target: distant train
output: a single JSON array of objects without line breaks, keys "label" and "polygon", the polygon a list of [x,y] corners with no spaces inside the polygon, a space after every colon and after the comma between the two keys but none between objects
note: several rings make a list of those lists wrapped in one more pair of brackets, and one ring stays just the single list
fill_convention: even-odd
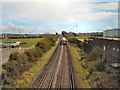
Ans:
[{"label": "distant train", "polygon": [[62,37],[61,42],[62,45],[67,45],[67,39],[64,37]]}]

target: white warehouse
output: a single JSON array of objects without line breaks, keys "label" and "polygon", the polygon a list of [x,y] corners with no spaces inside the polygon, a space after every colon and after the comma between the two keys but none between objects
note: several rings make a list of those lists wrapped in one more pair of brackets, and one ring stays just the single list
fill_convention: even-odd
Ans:
[{"label": "white warehouse", "polygon": [[112,30],[107,30],[103,31],[103,36],[106,37],[118,37],[116,38],[120,37],[120,29],[110,29]]}]

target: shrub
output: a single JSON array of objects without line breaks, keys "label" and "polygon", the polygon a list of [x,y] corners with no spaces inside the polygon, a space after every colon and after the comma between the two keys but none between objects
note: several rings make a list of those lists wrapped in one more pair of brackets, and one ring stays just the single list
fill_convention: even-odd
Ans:
[{"label": "shrub", "polygon": [[50,41],[49,39],[49,44],[52,46],[56,45],[55,44],[55,42],[54,41]]},{"label": "shrub", "polygon": [[34,61],[34,57],[32,53],[32,50],[30,49],[26,50],[25,49],[25,53],[28,57],[29,62],[30,61]]},{"label": "shrub", "polygon": [[13,80],[9,79],[11,78],[6,77],[5,79],[4,77],[4,81],[3,84],[6,85],[10,85],[10,82],[11,84]]},{"label": "shrub", "polygon": [[21,53],[17,51],[19,50],[16,50],[14,51],[10,54],[9,61],[13,60],[17,60],[18,58],[18,54]]},{"label": "shrub", "polygon": [[8,73],[7,74],[11,76],[18,75],[20,70],[19,65],[17,61],[11,61],[2,65],[3,69],[5,69]]},{"label": "shrub", "polygon": [[46,38],[52,42],[55,43],[57,38],[56,37],[52,35],[48,35]]},{"label": "shrub", "polygon": [[17,50],[14,51],[10,54],[9,61],[13,61],[14,60],[18,62],[19,63],[23,63],[28,61],[28,59],[27,55],[23,52],[22,53]]},{"label": "shrub", "polygon": [[42,40],[43,41],[38,42],[36,46],[37,47],[38,47],[43,51],[41,52],[46,52],[47,50],[47,42],[46,42]]},{"label": "shrub", "polygon": [[[7,71],[4,69],[2,69],[2,78],[5,78],[7,74]],[[3,79],[2,80],[3,82]]]},{"label": "shrub", "polygon": [[41,48],[36,47],[31,49],[25,50],[25,54],[27,55],[29,59],[27,60],[32,61],[36,60],[41,57],[42,57],[43,54],[41,50],[39,49]]},{"label": "shrub", "polygon": [[41,41],[37,43],[36,47],[39,47],[42,51],[43,52],[48,52],[46,51],[52,47],[52,41],[51,43],[48,39],[44,39],[42,40]]},{"label": "shrub", "polygon": [[88,70],[89,74],[92,74],[95,69],[95,67],[93,67]]},{"label": "shrub", "polygon": [[100,60],[100,62],[99,60],[95,66],[97,71],[103,71],[105,67],[105,61],[104,60]]},{"label": "shrub", "polygon": [[90,68],[88,71],[88,73],[85,77],[86,80],[89,79],[93,72],[94,72],[95,68],[93,67],[94,68]]},{"label": "shrub", "polygon": [[80,64],[82,65],[82,67],[86,69],[88,66],[84,63]]},{"label": "shrub", "polygon": [[39,49],[41,48],[36,47],[32,49],[33,56],[37,59],[38,58],[42,57],[43,54],[41,50]]},{"label": "shrub", "polygon": [[97,47],[94,47],[93,49],[89,54],[87,58],[89,59],[87,60],[92,60],[90,61],[95,60],[96,60],[100,59],[102,54],[101,50]]},{"label": "shrub", "polygon": [[[85,79],[88,80],[90,76],[90,74],[89,74],[85,76]],[[84,79],[84,78],[83,77],[83,79]]]},{"label": "shrub", "polygon": [[30,66],[28,63],[30,63],[28,61],[28,57],[25,53],[21,53],[17,51],[13,51],[10,55],[9,61],[7,63],[3,64],[2,68],[3,66],[3,70],[4,69],[7,71],[8,77],[13,77],[17,75],[18,75],[24,71],[26,70],[22,69],[27,67],[28,70]]},{"label": "shrub", "polygon": [[77,39],[75,38],[70,38],[67,40],[71,43],[76,43],[77,41]]}]

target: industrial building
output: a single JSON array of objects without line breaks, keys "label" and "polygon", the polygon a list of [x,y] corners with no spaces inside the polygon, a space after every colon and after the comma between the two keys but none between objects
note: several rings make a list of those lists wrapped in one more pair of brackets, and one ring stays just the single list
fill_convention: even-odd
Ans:
[{"label": "industrial building", "polygon": [[103,36],[106,37],[119,38],[120,38],[120,29],[110,29],[112,30],[107,30],[103,31]]}]

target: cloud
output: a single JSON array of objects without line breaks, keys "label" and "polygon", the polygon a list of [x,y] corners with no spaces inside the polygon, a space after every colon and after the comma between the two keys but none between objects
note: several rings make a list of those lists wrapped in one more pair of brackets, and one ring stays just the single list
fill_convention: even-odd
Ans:
[{"label": "cloud", "polygon": [[42,28],[36,29],[39,31],[40,30],[40,33],[45,34],[43,33],[48,33],[55,34],[57,31],[57,33],[61,33],[61,30],[57,27],[50,27],[46,29],[41,29]]},{"label": "cloud", "polygon": [[55,2],[53,1],[57,2],[55,1],[61,2],[59,1],[63,2],[66,1],[64,2],[68,1],[73,2],[118,2],[118,0],[0,0],[3,2]]},{"label": "cloud", "polygon": [[[97,17],[103,18],[107,18],[107,14],[109,16],[114,14],[116,13],[108,12],[103,11],[103,10],[110,9],[117,9],[117,3],[85,3],[76,3],[66,2],[62,3],[56,2],[50,2],[48,3],[3,3],[3,20],[9,19],[14,18],[12,19],[17,19],[22,21],[26,21],[36,23],[49,23],[70,22],[74,22],[79,20],[80,21],[86,18],[95,19],[100,19]],[[97,10],[95,11],[99,10],[97,9],[102,10],[102,11],[100,12],[93,12],[93,10]]]},{"label": "cloud", "polygon": [[112,29],[112,27],[106,27],[108,28],[104,28],[107,29]]},{"label": "cloud", "polygon": [[[50,2],[51,1],[45,2],[11,2],[13,3],[7,2],[3,2],[2,11],[3,18],[3,22],[7,22],[12,19],[17,20],[15,21],[30,23],[33,25],[38,27],[39,28],[38,26],[42,26],[46,27],[45,29],[49,31],[53,29],[53,28],[49,26],[57,27],[57,29],[53,31],[56,32],[59,28],[55,25],[66,24],[71,24],[88,22],[89,21],[94,22],[93,24],[94,26],[94,23],[99,22],[103,22],[103,26],[105,25],[104,22],[109,25],[106,26],[110,26],[109,24],[112,22],[115,26],[118,20],[117,18],[118,14],[117,11],[116,13],[118,7],[118,3],[111,2],[111,3],[90,3],[86,2],[88,3],[82,2],[82,3],[78,1],[79,2],[74,2],[71,0],[70,1],[68,0],[63,1],[63,0],[61,2],[59,1],[53,0]],[[15,24],[8,23],[8,25],[3,27],[4,28],[12,27],[13,30],[19,31],[21,30],[26,31],[24,30],[29,30],[32,29],[28,27],[24,25],[25,26],[18,25],[16,26],[12,26]],[[88,24],[90,24],[92,25],[91,23]],[[112,12],[113,11],[115,12]],[[14,27],[14,29],[13,28]]]},{"label": "cloud", "polygon": [[100,5],[98,5],[98,9],[107,9],[112,10],[110,9],[114,10],[112,9],[118,9],[118,3],[114,3],[116,2],[112,3],[108,3],[104,4],[104,3]]},{"label": "cloud", "polygon": [[[97,12],[93,13],[85,14],[85,18],[88,19],[93,20],[104,21],[109,19],[113,19],[114,18],[115,19],[116,18],[118,14],[116,13],[108,12],[102,11],[104,12]],[[89,17],[91,18],[88,18]]]},{"label": "cloud", "polygon": [[8,24],[3,26],[1,25],[0,27],[2,28],[2,32],[7,32],[18,33],[23,32],[21,33],[25,33],[28,32],[26,33],[31,32],[32,29],[30,27],[26,26],[19,26],[21,25],[17,26],[10,22],[8,22]]},{"label": "cloud", "polygon": [[[95,3],[90,2],[92,3],[88,3],[86,4],[90,9],[103,10],[111,10],[118,9],[118,2],[93,2]],[[89,5],[87,5],[87,4],[88,4]]]}]

